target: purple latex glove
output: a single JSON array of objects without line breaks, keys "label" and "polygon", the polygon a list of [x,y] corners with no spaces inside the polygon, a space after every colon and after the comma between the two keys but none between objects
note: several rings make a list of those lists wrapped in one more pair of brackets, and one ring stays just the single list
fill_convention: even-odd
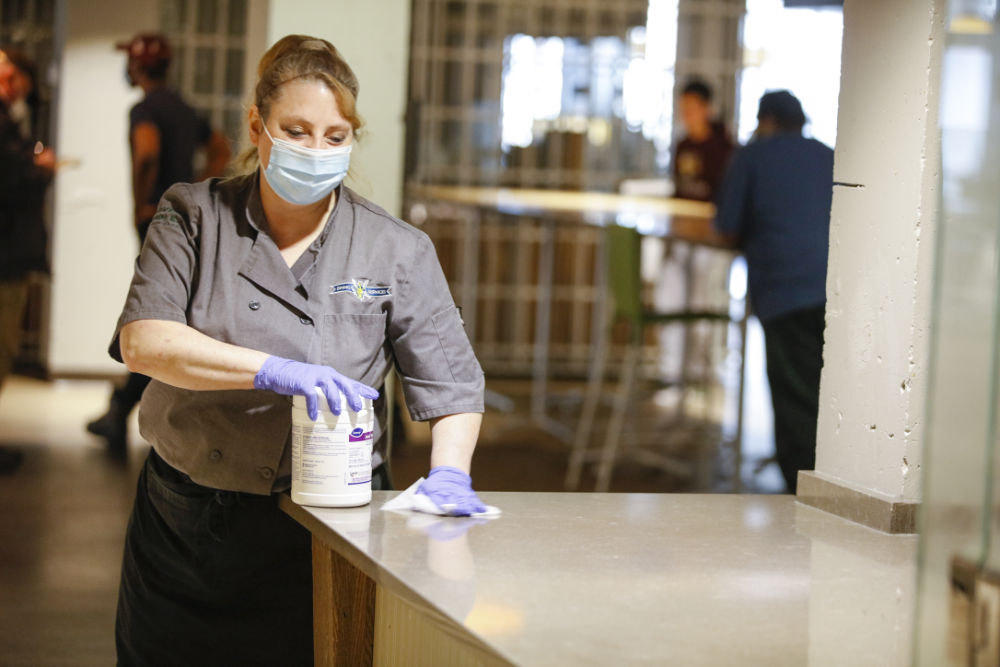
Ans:
[{"label": "purple latex glove", "polygon": [[439,466],[432,469],[416,492],[426,495],[443,511],[454,516],[467,516],[477,512],[486,512],[486,506],[477,496],[471,485],[471,477],[459,469],[448,466]]},{"label": "purple latex glove", "polygon": [[273,391],[280,394],[292,396],[301,395],[305,397],[309,417],[315,421],[318,417],[318,397],[314,389],[321,388],[326,397],[329,408],[334,414],[339,415],[341,407],[341,393],[343,393],[350,408],[356,412],[362,409],[362,398],[374,399],[378,397],[378,391],[364,384],[346,377],[331,367],[299,362],[271,355],[264,363],[254,378],[254,385],[256,389]]}]

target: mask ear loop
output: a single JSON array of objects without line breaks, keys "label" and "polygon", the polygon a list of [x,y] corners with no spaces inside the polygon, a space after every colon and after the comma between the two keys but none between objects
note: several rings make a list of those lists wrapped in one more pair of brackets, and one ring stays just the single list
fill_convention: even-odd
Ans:
[{"label": "mask ear loop", "polygon": [[275,143],[274,139],[267,128],[266,123],[260,118],[260,123],[263,130],[263,133],[267,136],[273,147]]}]

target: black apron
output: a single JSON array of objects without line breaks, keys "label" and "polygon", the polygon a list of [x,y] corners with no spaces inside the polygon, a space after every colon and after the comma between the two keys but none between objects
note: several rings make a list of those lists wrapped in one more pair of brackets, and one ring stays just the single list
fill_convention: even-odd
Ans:
[{"label": "black apron", "polygon": [[[119,666],[263,665],[304,666],[313,665],[311,534],[278,508],[278,493],[267,496],[216,490],[199,485],[167,464],[152,449],[139,478],[135,503],[127,530],[116,621],[116,642]],[[387,486],[384,465],[373,471],[373,488]]]}]

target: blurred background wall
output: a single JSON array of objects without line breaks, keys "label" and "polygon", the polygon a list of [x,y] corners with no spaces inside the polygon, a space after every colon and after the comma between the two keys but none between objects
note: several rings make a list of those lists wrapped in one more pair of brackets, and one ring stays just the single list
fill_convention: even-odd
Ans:
[{"label": "blurred background wall", "polygon": [[114,43],[142,30],[157,29],[157,0],[118,1],[95,3],[68,0],[64,5],[62,23],[63,44],[55,119],[55,146],[60,158],[79,160],[79,165],[63,168],[55,180],[52,249],[53,277],[52,281],[48,357],[50,373],[120,373],[121,366],[101,352],[106,348],[129,283],[138,242],[132,225],[131,170],[128,149],[128,108],[141,98],[141,91],[130,88],[125,79],[125,56],[113,48]]}]

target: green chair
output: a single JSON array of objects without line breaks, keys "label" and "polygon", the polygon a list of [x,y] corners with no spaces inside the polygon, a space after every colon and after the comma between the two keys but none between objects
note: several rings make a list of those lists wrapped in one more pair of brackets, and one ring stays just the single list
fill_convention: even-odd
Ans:
[{"label": "green chair", "polygon": [[[613,225],[605,228],[604,247],[605,268],[598,267],[598,273],[604,273],[611,307],[607,309],[595,308],[595,316],[603,316],[602,309],[611,312],[602,340],[596,341],[581,413],[575,431],[565,482],[566,489],[571,490],[578,488],[583,465],[589,460],[598,460],[596,491],[608,491],[612,472],[619,455],[620,443],[626,416],[634,397],[645,333],[651,327],[709,321],[728,324],[732,321],[728,311],[682,309],[670,312],[657,312],[644,307],[642,295],[643,287],[640,269],[641,236],[636,229]],[[596,413],[604,395],[602,391],[605,375],[612,330],[623,322],[627,328],[626,345],[615,391],[611,397],[611,409],[603,444],[597,452],[589,447]],[[694,471],[693,462],[666,455],[653,449],[630,452],[632,458],[689,477]],[[683,373],[679,383],[686,384],[687,379]],[[663,433],[663,440],[668,440],[668,434]]]}]

